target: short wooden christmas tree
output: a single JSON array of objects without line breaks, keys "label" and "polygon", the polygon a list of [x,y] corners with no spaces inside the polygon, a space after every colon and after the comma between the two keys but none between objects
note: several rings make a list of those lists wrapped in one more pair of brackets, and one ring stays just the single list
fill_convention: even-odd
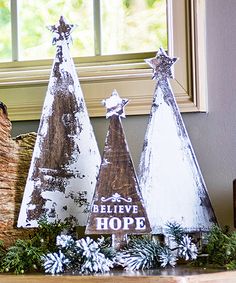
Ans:
[{"label": "short wooden christmas tree", "polygon": [[155,58],[149,59],[145,61],[153,68],[153,78],[157,80],[151,111],[140,162],[139,171],[139,180],[142,193],[145,203],[153,234],[157,234],[164,233],[167,222],[176,222],[180,224],[186,232],[204,231],[208,231],[212,225],[217,222],[199,166],[179,110],[169,83],[169,78],[172,78],[171,66],[176,62],[177,58],[170,58],[161,47]]},{"label": "short wooden christmas tree", "polygon": [[83,226],[87,224],[88,209],[93,195],[100,163],[100,155],[87,111],[83,95],[75,69],[73,61],[69,53],[69,43],[71,38],[70,34],[74,26],[66,23],[63,17],[61,17],[58,24],[50,27],[55,36],[53,42],[56,46],[56,54],[46,95],[34,150],[18,221],[18,227],[36,227],[40,218],[45,217],[51,222],[58,220],[64,220],[68,218],[74,218],[79,225]]},{"label": "short wooden christmas tree", "polygon": [[128,101],[127,99],[121,99],[115,90],[109,99],[103,100],[107,110],[106,118],[110,118],[110,123],[107,135],[101,164],[92,204],[91,211],[85,233],[88,234],[112,234],[114,240],[113,244],[117,249],[124,243],[126,234],[141,234],[150,232],[150,228],[149,223],[144,206],[132,160],[129,151],[125,136],[121,122],[121,117],[125,117],[124,108]]}]

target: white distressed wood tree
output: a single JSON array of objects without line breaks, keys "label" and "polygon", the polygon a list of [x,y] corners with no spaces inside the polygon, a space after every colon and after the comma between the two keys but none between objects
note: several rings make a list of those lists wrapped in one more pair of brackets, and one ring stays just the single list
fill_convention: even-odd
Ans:
[{"label": "white distressed wood tree", "polygon": [[80,84],[77,76],[73,61],[69,53],[69,45],[71,38],[70,34],[75,26],[66,23],[63,17],[61,17],[58,24],[50,27],[51,30],[54,34],[53,42],[56,46],[56,53],[52,68],[51,74],[43,108],[35,146],[22,203],[18,220],[18,227],[37,227],[39,219],[46,216],[48,221],[52,222],[58,219],[63,221],[68,218],[73,218],[79,225],[84,226],[86,225],[90,203],[93,195],[97,176],[101,160],[100,154],[89,118]]},{"label": "white distressed wood tree", "polygon": [[176,62],[177,58],[170,58],[161,47],[155,58],[145,60],[153,69],[153,79],[157,80],[151,111],[140,161],[138,174],[140,186],[153,234],[157,234],[164,233],[167,222],[179,222],[187,232],[204,231],[208,231],[213,223],[217,222],[201,172],[182,118],[175,99],[168,79],[172,77],[171,66]]}]

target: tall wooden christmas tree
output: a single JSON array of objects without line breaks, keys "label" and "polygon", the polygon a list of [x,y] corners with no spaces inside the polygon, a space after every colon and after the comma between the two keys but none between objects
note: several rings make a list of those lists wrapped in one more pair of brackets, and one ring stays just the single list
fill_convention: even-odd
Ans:
[{"label": "tall wooden christmas tree", "polygon": [[155,58],[149,59],[145,61],[153,68],[153,78],[157,80],[151,111],[140,162],[139,171],[139,181],[146,208],[153,234],[164,233],[167,222],[178,222],[187,232],[196,231],[207,231],[216,221],[216,219],[198,163],[176,102],[168,78],[172,78],[171,67],[178,59],[169,57],[161,47]]},{"label": "tall wooden christmas tree", "polygon": [[82,92],[72,59],[69,53],[69,43],[71,38],[70,34],[74,26],[66,23],[63,17],[61,17],[58,24],[50,27],[54,35],[53,43],[56,44],[56,54],[52,69],[44,104],[31,164],[26,185],[18,221],[18,227],[34,227],[38,225],[38,220],[42,217],[46,216],[48,220],[52,222],[58,219],[63,221],[67,218],[72,218],[77,220],[78,224],[83,226],[87,224],[88,209],[93,195],[100,163],[100,155],[89,118]]},{"label": "tall wooden christmas tree", "polygon": [[110,123],[107,135],[101,164],[92,204],[91,211],[86,229],[86,234],[112,234],[115,239],[114,243],[115,248],[119,248],[126,234],[141,234],[150,232],[150,227],[144,206],[132,160],[129,151],[122,125],[120,117],[125,117],[124,108],[128,101],[127,99],[121,99],[115,90],[109,99],[103,100],[107,110],[106,118],[110,118]]}]

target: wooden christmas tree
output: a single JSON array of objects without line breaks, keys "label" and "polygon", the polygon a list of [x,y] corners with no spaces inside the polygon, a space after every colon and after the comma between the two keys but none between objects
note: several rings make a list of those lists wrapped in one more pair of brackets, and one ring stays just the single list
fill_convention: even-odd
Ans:
[{"label": "wooden christmas tree", "polygon": [[145,61],[153,68],[153,78],[157,80],[151,111],[140,162],[139,171],[139,181],[146,208],[153,234],[164,233],[167,222],[178,222],[187,232],[196,231],[207,231],[216,221],[216,219],[199,166],[190,141],[168,79],[172,78],[171,67],[178,59],[169,57],[161,47],[155,58],[149,59]]},{"label": "wooden christmas tree", "polygon": [[115,90],[109,99],[104,100],[104,104],[107,109],[107,113],[106,117],[111,119],[107,135],[101,164],[92,204],[91,211],[86,229],[86,234],[112,234],[115,239],[114,247],[119,248],[126,234],[141,234],[150,232],[150,228],[139,187],[131,158],[121,122],[121,117],[125,117],[124,108],[128,101],[127,99],[121,99]]},{"label": "wooden christmas tree", "polygon": [[61,17],[58,24],[50,27],[55,36],[53,42],[56,46],[56,54],[52,69],[44,104],[31,164],[26,185],[18,221],[18,227],[37,227],[39,218],[46,217],[50,223],[58,219],[63,221],[68,218],[73,218],[82,226],[86,225],[88,209],[93,195],[100,163],[100,155],[91,125],[80,85],[78,80],[73,61],[69,53],[69,43],[71,38],[70,34],[74,26],[66,23],[63,17]]}]

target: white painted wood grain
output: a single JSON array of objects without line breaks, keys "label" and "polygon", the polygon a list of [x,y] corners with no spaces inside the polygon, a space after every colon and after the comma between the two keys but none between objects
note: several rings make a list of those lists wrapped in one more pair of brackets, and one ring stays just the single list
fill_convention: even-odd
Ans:
[{"label": "white painted wood grain", "polygon": [[[64,115],[75,115],[76,121],[76,128],[75,132],[69,133],[66,139],[73,141],[74,146],[72,155],[69,158],[69,162],[65,166],[67,171],[71,173],[71,178],[65,179],[64,192],[59,190],[55,185],[49,190],[45,190],[42,186],[42,180],[49,182],[57,178],[57,172],[52,172],[52,168],[39,168],[41,176],[36,178],[32,175],[37,165],[37,160],[42,158],[42,152],[47,149],[42,146],[46,136],[54,125],[49,125],[48,120],[50,116],[59,114],[53,111],[53,106],[57,92],[60,87],[57,83],[57,79],[54,76],[52,71],[45,99],[38,133],[34,151],[21,207],[18,222],[18,227],[38,227],[38,219],[28,220],[27,213],[31,210],[36,209],[37,203],[32,203],[32,194],[36,189],[40,191],[40,195],[45,201],[45,205],[39,209],[45,209],[47,218],[51,222],[57,219],[63,220],[68,217],[74,217],[81,226],[85,226],[87,221],[88,207],[84,205],[80,206],[77,201],[81,193],[86,193],[85,197],[87,202],[90,203],[93,195],[97,176],[101,160],[99,151],[87,111],[79,81],[77,76],[72,58],[70,56],[68,47],[66,41],[62,41],[58,44],[62,47],[63,60],[59,67],[62,76],[68,72],[73,81],[68,87],[68,95],[74,95],[77,103],[82,110],[77,113],[67,113]],[[60,122],[67,126],[65,116],[57,116]],[[59,58],[56,55],[52,68],[53,69]],[[56,146],[50,150],[57,150]],[[50,215],[53,210],[55,215]],[[63,209],[66,205],[67,209]]]},{"label": "white painted wood grain", "polygon": [[216,220],[211,205],[204,181],[189,138],[169,84],[165,79],[165,82],[158,82],[154,95],[154,101],[152,107],[139,167],[139,180],[147,212],[152,229],[152,234],[158,234],[163,232],[168,222],[177,222],[182,225],[186,231],[191,231],[208,230]]}]

